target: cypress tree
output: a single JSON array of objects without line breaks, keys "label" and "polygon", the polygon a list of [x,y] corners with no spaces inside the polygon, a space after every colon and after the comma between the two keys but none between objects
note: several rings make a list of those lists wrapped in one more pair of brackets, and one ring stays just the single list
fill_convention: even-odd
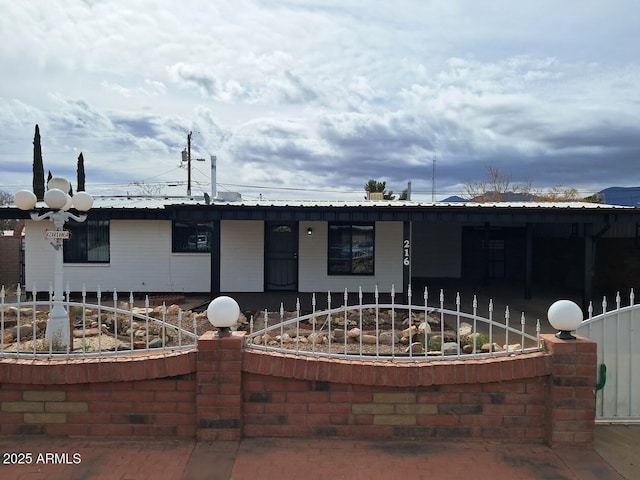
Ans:
[{"label": "cypress tree", "polygon": [[35,134],[33,143],[34,147],[33,160],[33,191],[39,201],[43,201],[45,192],[44,171],[41,146],[41,139],[38,125],[36,123],[35,130]]},{"label": "cypress tree", "polygon": [[77,167],[77,192],[85,191],[85,177],[84,160],[82,152],[81,152],[78,158]]}]

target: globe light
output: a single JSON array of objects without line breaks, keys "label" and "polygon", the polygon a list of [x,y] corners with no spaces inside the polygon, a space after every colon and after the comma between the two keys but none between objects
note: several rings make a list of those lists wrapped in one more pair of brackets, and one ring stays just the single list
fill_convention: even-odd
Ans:
[{"label": "globe light", "polygon": [[69,193],[71,188],[70,182],[63,178],[59,177],[52,177],[47,183],[47,190],[57,189],[62,191],[65,193]]},{"label": "globe light", "polygon": [[66,194],[67,199],[65,204],[63,208],[61,209],[64,211],[68,211],[72,206],[72,197],[68,194]]},{"label": "globe light", "polygon": [[230,334],[230,327],[236,323],[240,314],[240,310],[238,304],[233,298],[226,296],[220,296],[211,301],[207,309],[207,316],[209,321],[214,327],[218,328],[218,334],[222,336]]},{"label": "globe light", "polygon": [[89,194],[85,192],[77,192],[73,198],[73,205],[77,210],[82,211],[87,211],[91,209],[93,204],[93,197]]},{"label": "globe light", "polygon": [[[65,223],[70,219],[80,223],[86,220],[87,214],[76,214],[68,211],[72,206],[81,211],[88,211],[93,206],[93,198],[85,192],[79,192],[73,199],[70,195],[71,185],[67,180],[59,177],[52,177],[48,183],[48,189],[44,194],[44,201],[50,210],[43,212],[33,211],[29,214],[33,221],[39,221],[48,220],[53,222],[55,229],[53,235],[49,235],[50,231],[46,231],[45,238],[54,240],[50,243],[54,248],[54,275],[52,303],[47,321],[45,333],[45,341],[51,350],[56,345],[56,351],[69,351],[74,348],[69,325],[69,315],[64,306],[63,277],[64,264],[63,251],[63,240],[70,237],[64,229]],[[34,210],[38,199],[31,191],[19,191],[14,197],[14,201],[17,207],[23,210]]]},{"label": "globe light", "polygon": [[67,202],[67,194],[63,191],[59,189],[55,188],[47,191],[44,196],[44,200],[48,207],[58,210],[63,209]]},{"label": "globe light", "polygon": [[14,202],[17,207],[22,210],[30,210],[34,209],[37,201],[37,197],[33,192],[26,190],[22,190],[17,192],[14,196]]},{"label": "globe light", "polygon": [[547,315],[550,323],[553,327],[559,331],[556,335],[556,337],[564,340],[571,340],[577,338],[571,334],[571,331],[575,331],[583,320],[583,312],[577,304],[569,300],[558,300],[549,307]]}]

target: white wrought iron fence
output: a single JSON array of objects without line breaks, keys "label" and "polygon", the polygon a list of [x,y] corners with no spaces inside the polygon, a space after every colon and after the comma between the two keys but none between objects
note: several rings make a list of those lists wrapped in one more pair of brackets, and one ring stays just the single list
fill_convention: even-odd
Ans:
[{"label": "white wrought iron fence", "polygon": [[[478,303],[475,295],[471,303],[472,314],[461,311],[461,296],[456,294],[456,310],[445,308],[444,290],[440,291],[436,306],[429,306],[429,293],[426,287],[423,293],[421,305],[413,304],[411,286],[407,286],[407,304],[397,304],[395,290],[392,286],[389,303],[381,303],[378,288],[374,293],[375,303],[364,303],[362,288],[357,293],[358,302],[349,306],[349,293],[345,288],[342,306],[331,308],[331,291],[327,295],[327,310],[317,310],[316,295],[312,296],[310,313],[303,313],[299,298],[293,312],[286,312],[282,303],[279,312],[271,313],[265,310],[256,318],[251,317],[247,342],[248,348],[277,351],[299,355],[399,359],[425,359],[432,360],[486,356],[513,355],[541,350],[539,319],[528,332],[524,313],[514,322],[507,307],[501,320],[494,319],[493,302],[488,303],[488,318],[478,315]],[[530,333],[535,328],[535,334]]]},{"label": "white wrought iron fence", "polygon": [[618,421],[628,423],[640,421],[640,368],[638,364],[640,357],[640,304],[635,304],[635,295],[632,288],[629,295],[629,305],[623,306],[619,291],[616,295],[614,308],[610,310],[605,296],[601,303],[601,313],[594,316],[593,302],[588,305],[588,318],[584,320],[577,330],[578,334],[597,342],[598,372],[598,381],[596,403],[596,419],[603,421]]},{"label": "white wrought iron fence", "polygon": [[25,293],[18,284],[13,303],[8,301],[4,285],[0,289],[0,357],[102,356],[153,350],[171,351],[194,348],[197,341],[195,317],[192,326],[193,331],[189,331],[183,323],[183,311],[179,309],[170,314],[165,304],[158,309],[151,308],[148,295],[144,300],[144,307],[135,307],[133,293],[129,293],[127,305],[119,306],[118,293],[114,290],[111,294],[111,305],[103,303],[100,288],[96,293],[96,303],[87,303],[87,294],[83,286],[81,302],[70,301],[68,287],[63,304],[70,317],[71,340],[66,348],[60,349],[50,341],[45,340],[47,316],[53,304],[53,291],[48,291],[48,300],[37,300],[38,292],[33,288],[30,300],[23,300]]}]

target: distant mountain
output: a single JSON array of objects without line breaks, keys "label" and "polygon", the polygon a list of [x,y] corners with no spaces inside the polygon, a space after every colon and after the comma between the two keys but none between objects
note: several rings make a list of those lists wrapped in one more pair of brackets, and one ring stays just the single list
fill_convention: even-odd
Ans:
[{"label": "distant mountain", "polygon": [[[506,192],[502,192],[500,196],[502,202],[525,202],[534,200],[535,198],[532,194],[526,193]],[[451,203],[460,202],[471,202],[488,201],[480,197],[476,197],[472,199],[465,199],[461,197],[457,196],[452,196],[445,199],[441,200],[441,202],[447,202]],[[483,196],[489,199],[493,197],[493,192],[488,192]]]},{"label": "distant mountain", "polygon": [[440,201],[443,202],[453,203],[458,202],[464,202],[468,201],[463,198],[455,195],[446,198]]},{"label": "distant mountain", "polygon": [[609,187],[599,192],[600,202],[604,204],[627,206],[640,207],[640,187]]}]

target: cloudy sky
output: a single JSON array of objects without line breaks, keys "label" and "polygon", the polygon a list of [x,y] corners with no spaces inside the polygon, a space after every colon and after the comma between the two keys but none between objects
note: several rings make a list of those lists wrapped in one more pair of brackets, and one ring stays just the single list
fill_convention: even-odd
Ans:
[{"label": "cloudy sky", "polygon": [[192,131],[192,157],[207,160],[193,163],[193,194],[210,191],[210,154],[218,157],[218,191],[240,191],[246,199],[361,199],[368,178],[386,180],[389,188],[399,193],[412,180],[413,199],[426,201],[463,193],[463,183],[485,177],[487,166],[497,167],[516,182],[530,181],[541,190],[561,183],[587,195],[607,186],[640,186],[640,3],[636,0],[539,0],[524,2],[509,0],[359,0],[50,0],[0,1],[0,190],[14,191],[31,186],[34,126],[40,126],[45,171],[75,180],[76,157],[83,151],[88,191],[99,195],[150,192],[186,194],[187,171],[179,160]]}]

